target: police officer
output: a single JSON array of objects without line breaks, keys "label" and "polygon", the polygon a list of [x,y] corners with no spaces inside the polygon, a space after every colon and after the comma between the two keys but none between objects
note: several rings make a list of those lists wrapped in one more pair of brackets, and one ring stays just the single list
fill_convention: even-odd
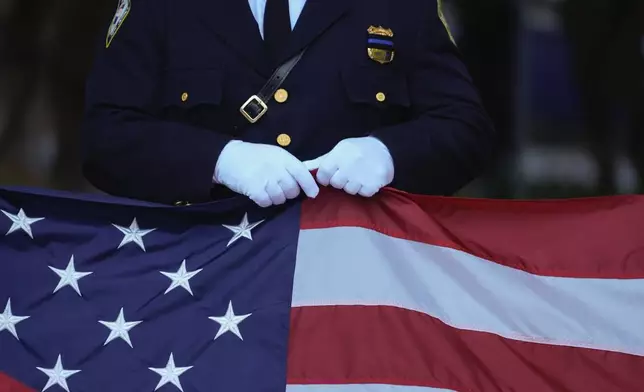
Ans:
[{"label": "police officer", "polygon": [[456,48],[437,0],[193,0],[121,0],[88,80],[84,131],[84,174],[94,185],[110,194],[165,203],[198,203],[242,193],[263,207],[280,204],[301,194],[315,198],[321,185],[342,189],[350,194],[371,197],[386,185],[414,193],[451,195],[479,174],[495,149],[493,128]]}]

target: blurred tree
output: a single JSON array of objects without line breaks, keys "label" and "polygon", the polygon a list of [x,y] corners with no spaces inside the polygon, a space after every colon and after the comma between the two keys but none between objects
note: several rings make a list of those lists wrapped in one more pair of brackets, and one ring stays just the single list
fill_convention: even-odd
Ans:
[{"label": "blurred tree", "polygon": [[500,198],[511,197],[513,193],[513,154],[516,148],[515,142],[515,104],[514,93],[516,77],[516,51],[518,31],[518,15],[517,2],[513,0],[449,0],[455,6],[460,24],[461,34],[457,42],[474,81],[481,94],[482,100],[496,127],[501,145],[501,152],[498,163],[489,177],[486,186],[486,196]]},{"label": "blurred tree", "polygon": [[31,0],[29,1],[14,1],[10,5],[2,37],[2,66],[8,83],[5,90],[6,100],[7,120],[0,133],[0,162],[4,163],[11,158],[9,153],[26,133],[26,116],[29,108],[39,87],[40,77],[45,67],[47,55],[42,43],[43,35],[54,3],[43,0]]},{"label": "blurred tree", "polygon": [[[54,1],[40,0],[20,1],[15,2],[9,13],[9,23],[5,31],[5,49],[11,84],[8,101],[8,119],[1,134],[0,143],[0,160],[9,158],[8,153],[26,133],[29,104],[36,95],[43,79],[47,86],[47,103],[51,110],[53,127],[57,134],[57,152],[52,172],[52,186],[65,189],[81,189],[86,185],[80,170],[80,148],[78,132],[83,111],[85,81],[98,40],[102,39],[117,4],[117,0],[58,0]],[[41,38],[49,32],[51,36],[45,42]]]},{"label": "blurred tree", "polygon": [[583,122],[588,135],[588,143],[590,151],[595,158],[599,169],[598,194],[614,194],[619,191],[615,172],[616,158],[615,109],[624,109],[627,118],[628,128],[626,143],[628,155],[634,165],[640,180],[640,185],[644,184],[644,65],[642,51],[642,38],[644,34],[644,0],[566,0],[560,5],[566,32],[570,42],[574,71],[580,88]]}]

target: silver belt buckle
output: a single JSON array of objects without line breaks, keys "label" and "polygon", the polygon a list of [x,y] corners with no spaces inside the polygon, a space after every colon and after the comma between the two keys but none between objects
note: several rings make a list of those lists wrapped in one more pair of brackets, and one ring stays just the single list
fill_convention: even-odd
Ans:
[{"label": "silver belt buckle", "polygon": [[[240,111],[245,118],[251,123],[255,123],[268,111],[268,107],[266,103],[260,98],[256,95],[252,95],[240,108]],[[256,104],[261,107],[261,111],[257,115],[253,116],[246,111],[247,107],[253,103],[257,103]]]}]

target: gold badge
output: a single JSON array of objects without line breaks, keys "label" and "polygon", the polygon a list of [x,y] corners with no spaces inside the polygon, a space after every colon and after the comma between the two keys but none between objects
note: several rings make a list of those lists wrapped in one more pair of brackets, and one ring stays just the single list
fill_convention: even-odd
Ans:
[{"label": "gold badge", "polygon": [[381,64],[386,64],[393,61],[395,52],[394,47],[394,42],[393,40],[394,34],[392,30],[381,26],[370,26],[368,29],[367,51],[369,58]]},{"label": "gold badge", "polygon": [[448,34],[450,39],[455,46],[456,42],[453,36],[450,28],[446,18],[443,11],[443,7],[442,0],[437,0],[438,14],[438,15],[446,30]]}]

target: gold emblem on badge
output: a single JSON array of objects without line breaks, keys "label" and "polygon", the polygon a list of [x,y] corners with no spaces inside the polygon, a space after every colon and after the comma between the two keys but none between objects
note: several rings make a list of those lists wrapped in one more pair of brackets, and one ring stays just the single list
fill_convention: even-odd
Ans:
[{"label": "gold emblem on badge", "polygon": [[381,64],[385,64],[389,63],[393,61],[395,52],[376,48],[368,48],[368,54],[371,59]]},{"label": "gold emblem on badge", "polygon": [[383,28],[382,26],[370,26],[368,30],[368,33],[373,35],[382,36],[386,37],[393,38],[394,34],[392,30],[390,29]]},{"label": "gold emblem on badge", "polygon": [[368,29],[367,51],[369,58],[381,64],[386,64],[393,61],[395,52],[393,39],[394,34],[392,29],[372,25]]}]

